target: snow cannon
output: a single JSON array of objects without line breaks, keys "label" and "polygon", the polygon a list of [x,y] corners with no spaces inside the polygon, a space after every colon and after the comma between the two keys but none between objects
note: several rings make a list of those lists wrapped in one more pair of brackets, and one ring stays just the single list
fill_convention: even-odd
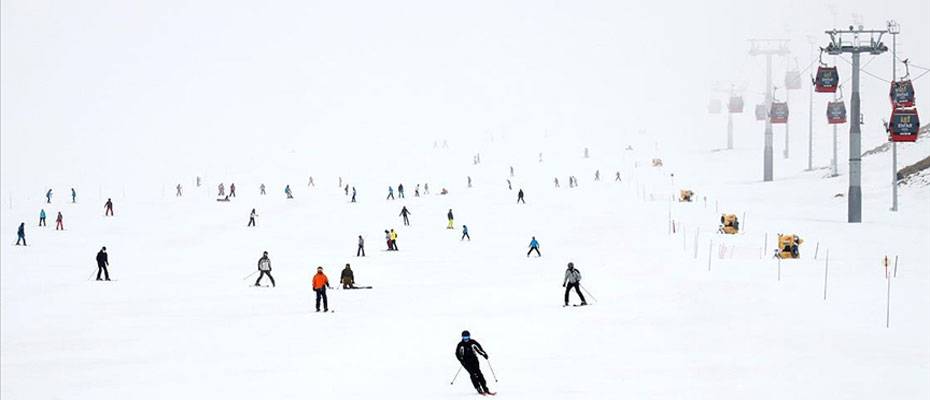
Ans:
[{"label": "snow cannon", "polygon": [[662,167],[663,165],[663,163],[661,159],[659,158],[653,158],[651,162],[653,167]]},{"label": "snow cannon", "polygon": [[683,190],[680,190],[679,202],[692,202],[692,199],[694,195],[694,192],[690,190],[685,189],[681,189]]},{"label": "snow cannon", "polygon": [[792,234],[778,234],[778,249],[775,250],[775,257],[782,259],[795,259],[799,258],[799,247],[804,241],[796,235]]},{"label": "snow cannon", "polygon": [[737,216],[734,214],[723,214],[720,219],[721,220],[721,224],[718,231],[719,233],[728,234],[737,234],[739,231],[739,222]]}]

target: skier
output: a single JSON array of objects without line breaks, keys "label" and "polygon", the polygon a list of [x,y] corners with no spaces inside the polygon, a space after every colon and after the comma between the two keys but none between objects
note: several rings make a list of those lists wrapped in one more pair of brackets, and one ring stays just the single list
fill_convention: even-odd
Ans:
[{"label": "skier", "polygon": [[529,245],[530,250],[527,252],[527,257],[529,257],[531,253],[535,250],[537,254],[538,257],[542,257],[541,256],[539,249],[539,244],[534,235]]},{"label": "skier", "polygon": [[341,277],[340,281],[343,289],[355,289],[354,282],[354,274],[350,267],[350,264],[347,263],[341,273]]},{"label": "skier", "polygon": [[343,182],[341,175],[338,179],[339,181],[339,185],[337,186],[342,187],[343,187],[342,181]]},{"label": "skier", "polygon": [[16,245],[19,246],[22,241],[22,245],[26,246],[27,245],[25,235],[25,224],[23,221],[19,226],[17,232],[17,240]]},{"label": "skier", "polygon": [[560,186],[558,178],[556,178],[558,177],[554,178],[554,182],[555,188],[559,188]]},{"label": "skier", "polygon": [[52,191],[52,189],[49,189],[46,194],[47,202],[49,204],[51,203]]},{"label": "skier", "polygon": [[393,187],[389,186],[389,193],[386,199],[390,199],[393,200],[394,198],[394,192]]},{"label": "skier", "polygon": [[313,289],[316,293],[316,312],[320,312],[320,302],[322,298],[324,308],[324,312],[328,312],[328,301],[326,293],[326,289],[330,287],[327,276],[323,272],[323,266],[318,266],[316,275],[312,278],[312,285]]},{"label": "skier", "polygon": [[271,274],[271,265],[270,260],[268,256],[268,252],[264,251],[262,257],[258,261],[257,265],[260,272],[259,276],[254,285],[255,286],[261,286],[260,282],[262,278],[267,275],[273,287],[275,287],[275,283],[274,279]]},{"label": "skier", "polygon": [[600,181],[600,175],[599,170],[596,170],[595,177],[594,181]]},{"label": "skier", "polygon": [[425,194],[429,194],[429,187],[428,183],[425,183],[424,186],[424,192]]},{"label": "skier", "polygon": [[364,244],[364,240],[362,236],[360,234],[358,237],[358,247],[356,257],[362,256],[363,258],[365,255]]},{"label": "skier", "polygon": [[103,273],[106,281],[110,281],[107,268],[109,264],[108,261],[108,256],[106,251],[106,247],[102,247],[102,249],[97,253],[96,258],[97,263],[98,267],[98,271],[96,279],[97,281],[104,280],[101,277],[101,273]]},{"label": "skier", "polygon": [[468,188],[472,188],[472,179],[469,175],[467,178],[467,186]]},{"label": "skier", "polygon": [[621,179],[619,171],[617,171],[615,177],[615,181],[620,183]]},{"label": "skier", "polygon": [[392,243],[390,231],[386,230],[384,231],[385,235],[385,239],[387,244],[387,251],[393,251],[394,249]]},{"label": "skier", "polygon": [[217,197],[224,197],[225,195],[225,186],[223,183],[219,183],[218,188],[218,193]]},{"label": "skier", "polygon": [[584,158],[589,158],[589,151],[587,147],[584,150]]},{"label": "skier", "polygon": [[518,192],[518,196],[517,203],[519,203],[521,202],[525,204],[524,193],[521,187]]},{"label": "skier", "polygon": [[200,187],[201,185],[201,177],[197,176],[196,179],[196,187]]},{"label": "skier", "polygon": [[181,184],[177,184],[176,189],[176,197],[178,197],[182,196],[182,188]]},{"label": "skier", "polygon": [[420,197],[420,184],[417,184],[416,188],[415,189],[415,197]]},{"label": "skier", "polygon": [[236,197],[236,187],[234,183],[231,183],[229,188],[230,190],[230,197]]},{"label": "skier", "polygon": [[309,176],[308,186],[316,187],[312,176]]},{"label": "skier", "polygon": [[292,191],[291,190],[288,183],[285,189],[286,198],[289,199],[293,199]]},{"label": "skier", "polygon": [[72,203],[76,203],[76,192],[74,188],[71,188]]},{"label": "skier", "polygon": [[488,355],[477,341],[471,339],[469,330],[462,331],[462,339],[456,347],[455,354],[462,366],[469,373],[472,384],[479,394],[484,395],[494,395],[497,393],[491,392],[481,371],[479,361],[476,355],[480,355],[487,360]]},{"label": "skier", "polygon": [[539,153],[539,160],[538,162],[542,163],[543,161],[543,157],[542,153]]},{"label": "skier", "polygon": [[511,165],[510,168],[510,177],[514,177],[514,169]]},{"label": "skier", "polygon": [[403,184],[399,184],[398,187],[398,198],[405,198],[404,193],[404,189]]},{"label": "skier", "polygon": [[356,195],[357,193],[355,188],[353,185],[352,189],[352,193],[351,202],[354,203],[356,202]]},{"label": "skier", "polygon": [[580,289],[580,284],[581,276],[580,271],[574,268],[574,264],[570,261],[563,280],[563,285],[566,289],[564,295],[564,305],[569,306],[569,297],[571,289],[574,288],[581,301],[580,305],[587,305],[584,297]]},{"label": "skier", "polygon": [[507,179],[508,189],[508,190],[512,190],[512,184],[510,179]]},{"label": "skier", "polygon": [[462,236],[460,240],[465,240],[463,239],[468,238],[469,242],[471,240],[470,237],[468,230],[467,225],[463,225]]},{"label": "skier", "polygon": [[391,229],[390,232],[390,241],[394,251],[398,251],[399,250],[396,242],[398,235],[394,230],[395,229]]},{"label": "skier", "polygon": [[408,216],[411,214],[408,209],[404,206],[401,211],[399,215],[403,217],[404,224],[405,226],[409,226],[409,220]]},{"label": "skier", "polygon": [[114,215],[113,208],[113,204],[111,198],[108,198],[107,202],[105,204],[105,216],[112,216]]},{"label": "skier", "polygon": [[447,216],[448,222],[447,229],[454,229],[454,219],[452,211],[452,209],[449,209]]},{"label": "skier", "polygon": [[266,195],[266,188],[264,184],[261,184],[260,187],[260,195]]},{"label": "skier", "polygon": [[254,207],[251,211],[248,224],[247,227],[252,227],[256,226],[256,222],[255,219],[257,216],[256,210]]},{"label": "skier", "polygon": [[43,208],[40,210],[39,221],[39,225],[37,226],[47,226],[46,223],[46,214]]},{"label": "skier", "polygon": [[59,211],[56,218],[56,226],[55,230],[64,230],[63,223],[63,217],[61,212]]},{"label": "skier", "polygon": [[344,192],[347,197],[348,195],[349,190],[349,186],[347,183],[344,188]]}]

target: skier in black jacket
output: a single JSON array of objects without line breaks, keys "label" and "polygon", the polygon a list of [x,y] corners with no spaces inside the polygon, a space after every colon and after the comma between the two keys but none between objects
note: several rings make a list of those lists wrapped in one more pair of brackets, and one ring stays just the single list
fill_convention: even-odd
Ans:
[{"label": "skier in black jacket", "polygon": [[408,209],[404,206],[401,211],[399,215],[403,217],[403,221],[405,226],[409,226],[410,225],[408,216],[411,214]]},{"label": "skier in black jacket", "polygon": [[491,392],[481,371],[479,361],[476,355],[480,355],[488,360],[488,355],[477,341],[471,339],[469,331],[466,330],[462,332],[462,339],[458,344],[456,348],[456,357],[469,374],[473,385],[480,395],[493,395],[497,393]]},{"label": "skier in black jacket", "polygon": [[106,247],[102,247],[102,249],[97,253],[96,259],[98,266],[98,271],[96,279],[98,281],[102,280],[101,277],[101,271],[104,275],[106,281],[110,281],[107,268],[108,264],[108,257],[106,251]]},{"label": "skier in black jacket", "polygon": [[267,276],[271,282],[273,288],[275,285],[275,281],[271,274],[271,265],[270,260],[268,256],[268,252],[264,251],[262,256],[259,260],[257,264],[258,269],[260,274],[254,285],[255,286],[260,286],[260,282],[263,276]]}]

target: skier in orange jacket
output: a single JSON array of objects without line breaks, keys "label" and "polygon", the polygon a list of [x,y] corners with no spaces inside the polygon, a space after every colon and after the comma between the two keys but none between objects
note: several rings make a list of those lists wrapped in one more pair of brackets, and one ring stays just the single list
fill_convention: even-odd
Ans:
[{"label": "skier in orange jacket", "polygon": [[321,266],[317,268],[317,272],[312,279],[312,285],[313,289],[316,293],[316,311],[320,312],[320,302],[322,298],[324,308],[324,312],[328,312],[328,301],[326,293],[326,289],[330,287],[327,276],[323,272],[323,267]]}]

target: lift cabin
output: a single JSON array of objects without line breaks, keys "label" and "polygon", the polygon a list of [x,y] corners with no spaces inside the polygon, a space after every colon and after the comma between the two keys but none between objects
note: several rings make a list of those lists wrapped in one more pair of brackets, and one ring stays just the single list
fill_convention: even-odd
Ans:
[{"label": "lift cabin", "polygon": [[718,99],[711,99],[708,103],[708,112],[711,114],[718,114],[721,112],[722,106],[721,101]]},{"label": "lift cabin", "polygon": [[891,83],[890,96],[891,103],[893,108],[904,108],[913,107],[915,103],[915,91],[912,82],[909,80],[896,81]]},{"label": "lift cabin", "polygon": [[828,102],[826,112],[827,119],[829,124],[842,124],[847,122],[847,116],[845,104],[843,100],[834,101]]},{"label": "lift cabin", "polygon": [[759,104],[755,106],[754,115],[755,113],[755,119],[758,121],[762,121],[768,118],[768,114],[767,109],[765,104]]},{"label": "lift cabin", "polygon": [[819,93],[832,93],[836,92],[839,82],[838,72],[836,67],[819,66],[815,78],[815,91]]},{"label": "lift cabin", "polygon": [[789,114],[788,104],[785,102],[773,102],[771,106],[770,113],[769,115],[771,123],[776,124],[782,124],[787,123]]},{"label": "lift cabin", "polygon": [[896,108],[892,112],[888,129],[891,141],[896,142],[916,142],[920,128],[920,123],[918,114],[916,109],[912,108]]},{"label": "lift cabin", "polygon": [[743,100],[741,96],[731,96],[728,103],[728,113],[743,113],[744,104]]},{"label": "lift cabin", "polygon": [[775,250],[775,257],[783,259],[795,259],[799,258],[799,247],[804,241],[796,235],[792,234],[778,234],[778,249]]},{"label": "lift cabin", "polygon": [[693,200],[694,192],[690,190],[683,189],[681,190],[680,191],[679,202],[692,202]]},{"label": "lift cabin", "polygon": [[719,233],[730,234],[737,234],[739,231],[739,223],[736,214],[725,214],[720,217],[721,224],[718,230]]}]

